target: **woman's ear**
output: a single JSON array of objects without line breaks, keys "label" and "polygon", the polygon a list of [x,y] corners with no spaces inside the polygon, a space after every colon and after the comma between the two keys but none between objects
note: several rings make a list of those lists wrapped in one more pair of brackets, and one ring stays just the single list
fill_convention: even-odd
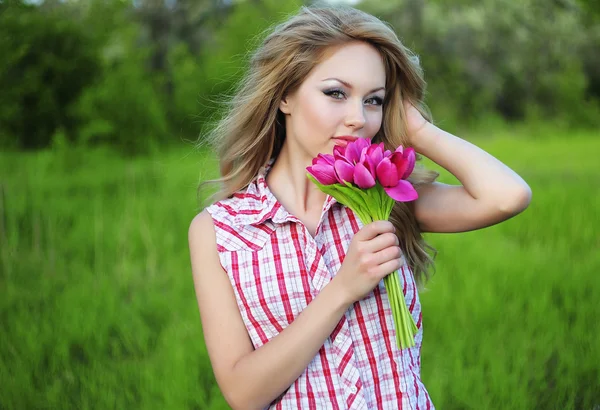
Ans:
[{"label": "woman's ear", "polygon": [[286,95],[281,99],[280,103],[279,108],[284,114],[289,114],[291,113],[290,104],[290,99],[288,95]]}]

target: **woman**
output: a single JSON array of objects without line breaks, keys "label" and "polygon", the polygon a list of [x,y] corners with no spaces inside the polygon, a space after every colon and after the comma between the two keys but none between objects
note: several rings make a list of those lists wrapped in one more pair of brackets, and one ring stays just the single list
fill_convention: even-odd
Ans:
[{"label": "woman", "polygon": [[[478,229],[506,220],[527,208],[532,194],[527,184],[509,168],[479,148],[440,129],[427,120],[422,103],[425,85],[417,59],[402,45],[392,30],[377,18],[349,7],[302,8],[300,12],[274,29],[255,53],[229,111],[214,132],[220,158],[221,188],[211,205],[193,219],[188,232],[194,281],[207,349],[219,388],[232,408],[345,409],[430,409],[435,408],[420,377],[420,354],[423,331],[417,285],[425,282],[431,263],[421,232],[459,232]],[[344,145],[357,138],[367,138],[394,150],[398,145],[409,146],[454,174],[462,185],[451,186],[435,182],[436,174],[417,166],[410,178],[420,197],[415,202],[396,204],[390,221],[378,221],[363,227],[352,211],[319,191],[306,177],[306,168],[318,153],[332,153],[334,145]],[[396,347],[392,316],[382,278],[398,269],[402,275],[406,302],[418,328],[415,347],[400,350]]]}]

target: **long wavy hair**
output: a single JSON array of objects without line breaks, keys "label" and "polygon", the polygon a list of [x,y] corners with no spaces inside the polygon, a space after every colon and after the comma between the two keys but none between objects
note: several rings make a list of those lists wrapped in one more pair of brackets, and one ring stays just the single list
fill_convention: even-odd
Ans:
[{"label": "long wavy hair", "polygon": [[[249,66],[228,105],[226,113],[208,135],[207,141],[212,144],[218,154],[221,178],[200,184],[199,189],[208,183],[216,183],[220,189],[208,201],[222,200],[247,187],[256,177],[262,167],[279,154],[285,138],[285,116],[279,109],[279,103],[285,95],[294,91],[322,59],[327,48],[355,41],[363,41],[375,47],[383,58],[386,74],[386,94],[383,105],[383,124],[372,141],[384,143],[386,149],[393,150],[400,145],[408,146],[403,100],[409,101],[430,121],[430,116],[423,102],[426,85],[417,56],[404,46],[390,27],[374,16],[348,6],[303,6],[299,12],[270,30],[259,47],[251,55]],[[429,278],[434,259],[429,251],[436,251],[424,241],[415,216],[413,203],[396,203],[390,219],[394,225],[406,260],[420,289]],[[437,178],[438,174],[417,164],[409,180],[414,186],[431,183]]]}]

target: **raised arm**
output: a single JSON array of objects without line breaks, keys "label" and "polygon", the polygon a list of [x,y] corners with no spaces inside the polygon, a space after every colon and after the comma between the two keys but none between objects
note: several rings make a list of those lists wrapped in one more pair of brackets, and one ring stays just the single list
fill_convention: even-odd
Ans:
[{"label": "raised arm", "polygon": [[507,166],[491,155],[469,142],[451,134],[437,127],[423,118],[414,107],[408,106],[407,111],[409,137],[412,145],[417,152],[427,157],[451,173],[460,181],[461,185],[450,185],[439,183],[428,184],[418,188],[419,197],[415,202],[415,216],[424,232],[460,232],[480,229],[503,221],[512,217],[526,209],[531,200],[531,189],[523,179]]},{"label": "raised arm", "polygon": [[362,228],[354,238],[342,267],[334,278],[286,329],[255,351],[242,320],[231,284],[219,261],[212,218],[205,210],[193,219],[189,228],[189,242],[194,282],[206,346],[217,382],[229,405],[235,409],[260,409],[267,406],[287,389],[302,374],[351,304],[373,289],[386,274],[400,267],[400,252],[395,235],[391,234],[393,227],[388,221],[380,221]]}]

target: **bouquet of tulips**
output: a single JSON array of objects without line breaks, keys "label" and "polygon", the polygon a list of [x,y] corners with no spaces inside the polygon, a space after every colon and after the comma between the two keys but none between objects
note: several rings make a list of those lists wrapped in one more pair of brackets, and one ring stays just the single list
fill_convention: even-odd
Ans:
[{"label": "bouquet of tulips", "polygon": [[[358,138],[345,146],[336,145],[332,154],[319,154],[312,162],[312,166],[307,168],[309,179],[313,181],[319,189],[354,211],[365,225],[376,220],[388,220],[395,201],[409,202],[417,199],[418,195],[411,183],[406,180],[413,170],[415,163],[415,153],[413,149],[400,146],[393,152],[384,149],[383,143],[375,144],[364,138]],[[415,346],[414,337],[417,331],[416,325],[407,307],[397,271],[384,277],[384,284],[389,298],[395,326],[398,346],[400,349]]]}]

